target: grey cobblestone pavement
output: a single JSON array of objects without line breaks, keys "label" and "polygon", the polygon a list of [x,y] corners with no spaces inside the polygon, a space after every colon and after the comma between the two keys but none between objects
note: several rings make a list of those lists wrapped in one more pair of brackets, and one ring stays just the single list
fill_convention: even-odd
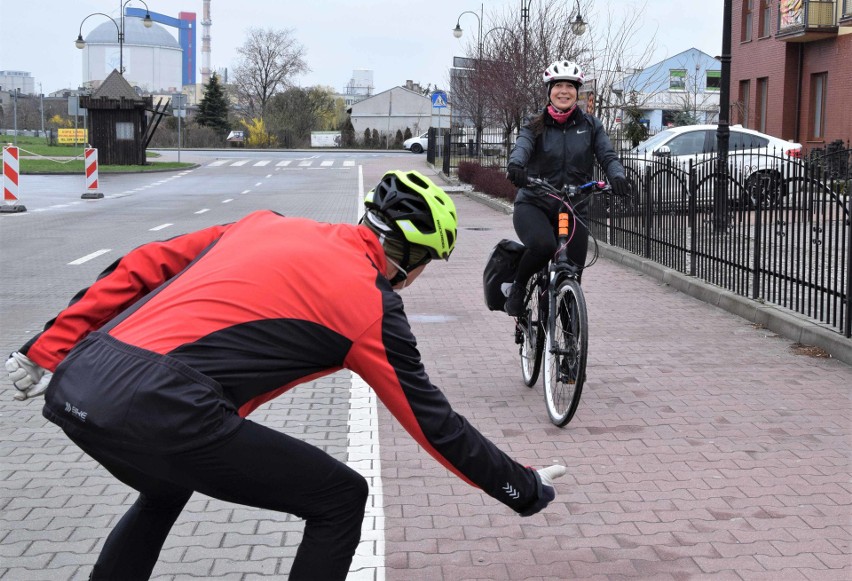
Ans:
[{"label": "grey cobblestone pavement", "polygon": [[[548,423],[540,386],[524,387],[509,317],[485,310],[480,277],[488,251],[502,237],[514,238],[510,216],[460,194],[454,195],[462,222],[458,247],[448,264],[432,264],[414,286],[402,292],[430,376],[462,414],[519,461],[534,466],[564,463],[569,473],[557,483],[558,499],[541,514],[524,519],[455,478],[418,447],[381,406],[378,410],[378,441],[365,447],[381,454],[381,480],[370,478],[384,508],[372,514],[371,543],[352,579],[424,580],[615,579],[707,579],[836,580],[852,578],[852,497],[850,481],[852,367],[834,359],[809,356],[772,331],[691,297],[642,272],[603,257],[584,274],[591,328],[588,380],[578,414],[564,430]],[[133,498],[129,491],[99,469],[39,416],[39,403],[18,404],[4,398],[0,447],[0,580],[85,579],[106,532]],[[217,579],[284,579],[302,531],[299,520],[195,496],[170,536],[153,578],[160,580]],[[312,389],[298,389],[258,410],[253,419],[316,443],[340,459],[352,458],[351,377],[340,374],[322,380]]]}]

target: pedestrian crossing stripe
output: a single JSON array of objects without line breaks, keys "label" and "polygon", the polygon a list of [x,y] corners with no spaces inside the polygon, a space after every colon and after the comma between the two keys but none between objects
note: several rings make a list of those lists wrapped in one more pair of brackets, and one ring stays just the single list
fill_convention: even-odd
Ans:
[{"label": "pedestrian crossing stripe", "polygon": [[276,162],[272,160],[227,159],[217,159],[207,164],[207,167],[221,167],[225,166],[240,167],[250,163],[254,167],[263,167],[275,162],[276,168],[286,168],[292,165],[294,161],[297,161],[298,168],[311,168],[315,161],[318,161],[319,168],[314,167],[314,169],[339,167],[346,168],[354,168],[356,164],[355,160],[339,160],[280,160]]}]

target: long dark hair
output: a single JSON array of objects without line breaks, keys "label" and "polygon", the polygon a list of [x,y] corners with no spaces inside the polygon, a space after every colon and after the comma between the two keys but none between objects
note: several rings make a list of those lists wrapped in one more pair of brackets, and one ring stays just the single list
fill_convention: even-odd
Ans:
[{"label": "long dark hair", "polygon": [[531,130],[536,137],[542,134],[544,130],[545,125],[545,121],[546,109],[543,109],[540,113],[530,119],[527,125]]}]

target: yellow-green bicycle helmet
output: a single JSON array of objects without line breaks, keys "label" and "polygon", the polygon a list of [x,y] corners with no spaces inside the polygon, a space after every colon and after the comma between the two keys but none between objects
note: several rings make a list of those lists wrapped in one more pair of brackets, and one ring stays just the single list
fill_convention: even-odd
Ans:
[{"label": "yellow-green bicycle helmet", "polygon": [[425,248],[433,258],[448,259],[455,246],[457,231],[457,215],[455,206],[451,198],[441,189],[417,171],[392,170],[386,173],[377,186],[366,195],[364,202],[366,210],[376,213],[381,220],[393,228],[408,242]]}]

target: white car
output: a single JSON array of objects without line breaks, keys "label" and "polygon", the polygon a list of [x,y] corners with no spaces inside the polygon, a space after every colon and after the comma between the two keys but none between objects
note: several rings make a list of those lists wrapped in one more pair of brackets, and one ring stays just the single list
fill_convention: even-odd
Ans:
[{"label": "white car", "polygon": [[[797,170],[802,153],[802,144],[787,141],[737,125],[731,125],[730,130],[728,164],[737,174],[732,176],[743,184],[750,204],[774,205],[785,193],[781,187],[783,180]],[[704,174],[712,170],[712,162],[716,159],[717,145],[717,125],[691,125],[665,129],[632,149],[623,157],[628,167],[633,159],[640,167],[653,166],[663,168],[669,164],[686,172],[690,162]],[[698,187],[706,193],[712,190],[711,184],[705,183],[706,187]]]},{"label": "white car", "polygon": [[428,143],[428,131],[419,136],[413,137],[408,139],[403,142],[403,148],[417,154],[419,154],[426,150]]}]

